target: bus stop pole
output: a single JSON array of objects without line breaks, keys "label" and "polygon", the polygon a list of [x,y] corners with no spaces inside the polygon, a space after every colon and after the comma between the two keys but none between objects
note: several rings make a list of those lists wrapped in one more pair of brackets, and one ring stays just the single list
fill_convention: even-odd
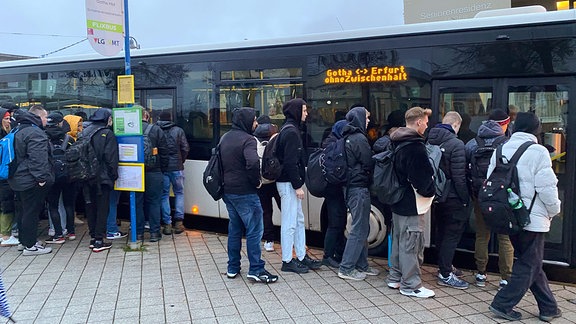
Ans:
[{"label": "bus stop pole", "polygon": [[[129,18],[128,4],[128,0],[124,0],[124,30],[125,36],[124,40],[125,62],[125,75],[131,75],[130,50]],[[136,224],[136,199],[134,191],[130,191],[130,236],[129,249],[137,249],[140,247],[137,241]],[[127,106],[132,106],[132,103]]]}]

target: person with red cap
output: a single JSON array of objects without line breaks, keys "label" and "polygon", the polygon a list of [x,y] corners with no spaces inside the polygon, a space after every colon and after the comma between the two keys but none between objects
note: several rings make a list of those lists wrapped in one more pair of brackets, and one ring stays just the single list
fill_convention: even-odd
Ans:
[{"label": "person with red cap", "polygon": [[[505,134],[510,122],[510,116],[503,110],[493,108],[487,120],[483,122],[478,129],[478,135],[467,143],[465,147],[468,168],[467,169],[467,176],[474,205],[475,221],[476,228],[475,253],[477,272],[475,278],[477,287],[484,287],[487,279],[486,269],[488,262],[488,246],[491,235],[491,230],[486,225],[477,202],[478,193],[486,176],[491,155],[496,148],[508,140],[508,138]],[[501,279],[499,284],[500,288],[505,286],[510,278],[512,268],[514,253],[509,237],[503,234],[497,234],[498,244],[499,268]],[[486,152],[486,154],[478,153],[482,151]]]}]

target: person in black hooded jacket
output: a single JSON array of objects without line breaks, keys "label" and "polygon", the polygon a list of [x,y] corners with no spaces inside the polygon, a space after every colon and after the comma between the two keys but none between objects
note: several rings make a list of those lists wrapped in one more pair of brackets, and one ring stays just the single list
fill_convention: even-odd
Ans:
[{"label": "person in black hooded jacket", "polygon": [[[431,113],[431,109],[424,109],[420,107],[414,107],[405,112],[406,127],[400,127],[390,137],[394,147],[406,142],[406,146],[399,148],[395,154],[394,166],[398,179],[404,190],[404,195],[401,200],[391,207],[393,214],[392,251],[390,258],[391,263],[387,286],[394,289],[400,289],[400,293],[407,296],[422,298],[428,298],[436,295],[433,291],[422,286],[421,273],[420,267],[423,261],[425,215],[429,210],[435,191],[433,176],[434,171],[429,161],[424,142],[423,135],[428,125],[428,117]],[[429,201],[429,204],[423,203],[418,205],[422,200]]]},{"label": "person in black hooded jacket", "polygon": [[[303,189],[306,163],[305,153],[300,133],[300,127],[308,115],[306,103],[303,99],[297,98],[286,102],[283,106],[283,110],[286,120],[280,131],[277,141],[277,155],[282,165],[282,173],[276,181],[276,185],[281,198],[282,212],[281,227],[282,271],[301,273],[306,273],[310,268],[317,269],[321,266],[321,261],[310,258],[306,252],[306,246],[304,219],[302,208],[302,202],[305,194]],[[296,258],[292,258],[293,248],[296,253]]]},{"label": "person in black hooded jacket", "polygon": [[462,121],[461,115],[454,111],[446,112],[441,124],[437,125],[429,131],[427,143],[440,146],[442,153],[442,162],[439,166],[446,175],[448,188],[445,201],[434,204],[434,214],[436,221],[436,236],[439,272],[438,277],[438,284],[459,289],[467,289],[469,284],[454,273],[452,265],[454,254],[470,215],[469,204],[470,199],[466,179],[466,157],[464,143],[457,137]]},{"label": "person in black hooded jacket", "polygon": [[[54,235],[45,243],[51,243],[60,244],[65,242],[65,238],[63,235],[63,224],[65,224],[68,235],[75,235],[74,214],[74,203],[76,196],[76,191],[75,186],[68,184],[67,174],[61,172],[55,179],[54,185],[48,190],[47,198],[51,227],[54,231]],[[58,112],[53,112],[48,115],[46,131],[50,141],[50,146],[54,154],[54,147],[67,148],[74,143],[73,137],[66,136],[66,132],[63,128],[63,115]],[[61,215],[59,211],[59,203],[61,194],[66,215]],[[53,154],[53,160],[55,163],[57,157]],[[63,143],[66,139],[66,144]],[[57,175],[55,169],[55,176]]]},{"label": "person in black hooded jacket", "polygon": [[263,231],[263,212],[257,190],[261,185],[259,156],[257,152],[256,139],[252,134],[257,125],[255,109],[247,107],[235,109],[232,113],[232,129],[223,136],[220,141],[220,150],[223,172],[224,192],[223,199],[229,214],[228,237],[228,258],[227,277],[233,279],[240,273],[241,261],[242,233],[245,229],[247,252],[250,265],[247,277],[251,281],[266,283],[276,282],[278,277],[265,270],[265,263],[261,258],[261,248],[260,243]]},{"label": "person in black hooded jacket", "polygon": [[19,233],[19,239],[24,248],[23,255],[30,256],[50,253],[52,248],[42,246],[37,240],[37,231],[40,213],[44,206],[45,198],[49,188],[54,183],[54,176],[50,159],[48,138],[43,130],[47,120],[47,112],[41,105],[33,105],[28,112],[19,109],[14,112],[14,117],[17,124],[18,131],[14,136],[14,143],[16,170],[8,180],[10,186],[16,195],[16,208],[21,216],[18,223]]},{"label": "person in black hooded jacket", "polygon": [[81,136],[89,136],[86,134],[95,134],[91,137],[95,154],[100,164],[100,169],[97,181],[84,184],[83,192],[86,203],[85,212],[91,238],[89,247],[95,252],[99,252],[111,248],[111,243],[104,241],[106,237],[106,226],[109,207],[109,201],[110,193],[118,176],[118,167],[119,159],[117,138],[111,128],[112,122],[111,110],[107,108],[98,108],[92,115],[89,120],[90,124],[82,131]]},{"label": "person in black hooded jacket", "polygon": [[369,187],[374,164],[372,158],[371,147],[366,136],[366,131],[369,121],[369,112],[363,107],[355,107],[348,112],[346,116],[348,123],[344,128],[343,135],[346,139],[345,144],[345,150],[347,165],[347,174],[348,178],[344,192],[346,203],[352,218],[352,224],[341,261],[338,274],[339,278],[354,280],[363,280],[368,275],[377,276],[379,271],[370,267],[368,263],[368,256],[367,239],[369,232],[370,207],[371,205]]}]

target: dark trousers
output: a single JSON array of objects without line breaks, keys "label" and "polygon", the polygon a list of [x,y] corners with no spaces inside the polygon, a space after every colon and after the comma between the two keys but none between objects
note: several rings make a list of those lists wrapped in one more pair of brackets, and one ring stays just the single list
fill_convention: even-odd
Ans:
[{"label": "dark trousers", "polygon": [[69,183],[66,181],[56,181],[47,194],[47,199],[49,211],[49,215],[54,226],[56,236],[62,236],[61,217],[58,206],[61,193],[62,195],[65,212],[67,232],[71,234],[75,233],[74,218],[74,207],[76,196],[76,187],[74,183]]},{"label": "dark trousers", "polygon": [[335,258],[339,260],[343,254],[346,241],[344,234],[344,232],[347,220],[347,209],[342,187],[340,186],[328,185],[325,194],[325,202],[327,218],[326,217],[327,223],[324,242],[324,258]]},{"label": "dark trousers", "polygon": [[448,199],[446,202],[435,205],[436,229],[436,246],[438,254],[438,264],[441,275],[447,277],[452,271],[452,265],[456,247],[460,241],[468,219],[470,210],[468,207],[464,207],[458,199]]},{"label": "dark trousers", "polygon": [[275,233],[272,217],[273,217],[273,203],[272,198],[276,201],[277,206],[281,209],[281,202],[279,194],[275,183],[271,183],[262,185],[257,192],[263,211],[263,219],[264,229],[262,239],[268,242],[276,240]]},{"label": "dark trousers", "polygon": [[161,224],[160,226],[160,221],[162,213],[162,198],[164,175],[160,171],[156,172],[145,172],[145,192],[136,192],[136,227],[138,236],[144,234],[144,225],[146,220],[148,220],[150,227],[150,233],[160,234]]},{"label": "dark trousers", "polygon": [[32,188],[27,190],[15,192],[18,197],[18,202],[16,208],[19,208],[21,217],[19,225],[19,240],[25,247],[29,248],[35,245],[37,241],[38,225],[40,213],[44,207],[46,195],[48,190],[47,186],[42,186],[36,185]]},{"label": "dark trousers", "polygon": [[517,259],[514,263],[511,277],[507,286],[506,286],[497,293],[492,302],[492,307],[505,312],[510,312],[521,300],[529,288],[537,302],[539,310],[541,315],[548,315],[555,314],[557,309],[557,303],[549,286],[547,278],[542,268],[542,263],[544,251],[545,233],[523,231],[518,234],[510,236],[514,249],[517,255]]},{"label": "dark trousers", "polygon": [[112,190],[111,186],[103,184],[101,185],[94,184],[90,185],[87,185],[86,189],[83,194],[88,195],[87,199],[85,195],[86,203],[86,207],[85,214],[87,219],[91,238],[101,242],[106,235],[106,228],[109,205],[109,201],[110,191]]}]

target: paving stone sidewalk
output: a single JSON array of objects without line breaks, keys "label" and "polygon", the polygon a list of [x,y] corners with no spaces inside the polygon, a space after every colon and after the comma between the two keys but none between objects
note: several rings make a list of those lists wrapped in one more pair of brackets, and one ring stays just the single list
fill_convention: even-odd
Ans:
[{"label": "paving stone sidewalk", "polygon": [[[25,257],[14,247],[0,248],[0,264],[10,306],[18,323],[302,323],[484,323],[507,322],[492,316],[487,308],[497,290],[495,277],[485,288],[471,287],[463,291],[437,286],[435,277],[436,267],[423,266],[424,285],[435,290],[437,297],[423,300],[403,296],[385,285],[386,272],[359,282],[346,281],[337,277],[337,272],[326,267],[302,275],[280,272],[281,262],[278,243],[275,252],[263,252],[269,272],[280,274],[279,282],[268,285],[249,282],[246,277],[249,262],[243,254],[241,275],[235,279],[226,278],[226,235],[189,230],[180,235],[166,236],[158,243],[146,242],[144,252],[125,252],[127,238],[114,241],[111,250],[95,254],[88,249],[89,239],[85,224],[77,227],[78,240],[59,245],[53,245],[54,251],[49,255]],[[576,287],[553,283],[552,287],[564,316],[554,323],[576,323]],[[519,305],[525,323],[538,323],[538,309],[532,296],[528,294]],[[383,271],[387,261],[383,259],[371,259],[371,265]],[[308,252],[319,259],[322,255],[321,250],[312,249]],[[473,272],[465,271],[465,280],[473,282]],[[3,317],[0,323],[7,323]]]}]

